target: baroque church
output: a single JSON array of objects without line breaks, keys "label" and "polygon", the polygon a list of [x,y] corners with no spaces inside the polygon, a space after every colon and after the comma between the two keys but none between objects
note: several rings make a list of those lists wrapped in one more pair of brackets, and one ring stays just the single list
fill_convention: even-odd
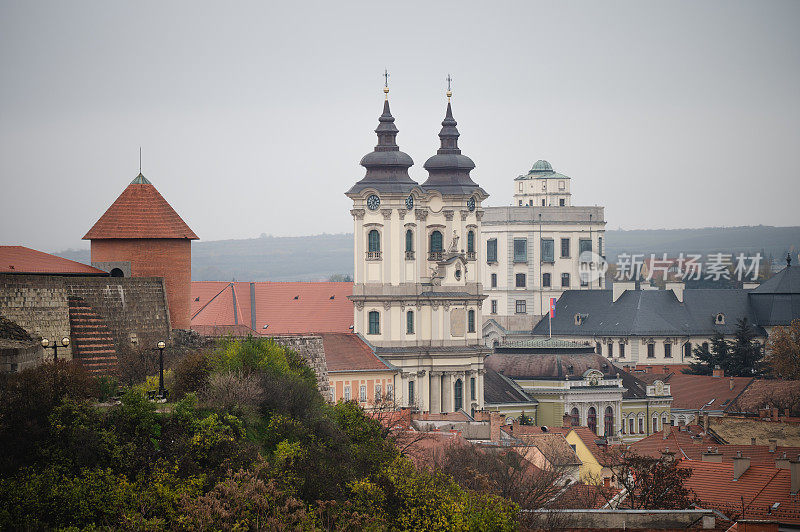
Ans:
[{"label": "baroque church", "polygon": [[484,358],[491,352],[482,343],[482,306],[484,298],[478,255],[484,202],[489,195],[469,176],[476,164],[458,148],[459,132],[453,114],[448,89],[446,113],[439,133],[440,147],[423,165],[429,176],[422,185],[410,178],[408,171],[413,164],[412,158],[400,150],[396,140],[398,129],[390,110],[387,86],[383,109],[376,132],[379,143],[360,162],[367,173],[345,193],[353,201],[354,239],[354,285],[351,299],[354,305],[354,331],[364,339],[379,357],[396,368],[401,376],[393,396],[397,404],[435,413],[483,409]]}]

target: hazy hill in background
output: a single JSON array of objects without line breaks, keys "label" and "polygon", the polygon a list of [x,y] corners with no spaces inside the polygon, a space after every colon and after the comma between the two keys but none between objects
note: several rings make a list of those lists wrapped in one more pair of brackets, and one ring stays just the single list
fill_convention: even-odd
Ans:
[{"label": "hazy hill in background", "polygon": [[[324,280],[334,274],[353,274],[353,234],[322,234],[313,236],[291,237],[277,237],[267,236],[251,239],[193,242],[193,280],[234,280],[253,281]],[[680,253],[762,253],[766,258],[773,256],[781,266],[787,251],[795,256],[800,248],[800,227],[783,227],[756,226],[746,227],[658,230],[610,230],[606,232],[606,257],[612,263],[619,253],[666,254],[672,257]],[[56,255],[85,263],[89,263],[89,250],[64,250]]]}]

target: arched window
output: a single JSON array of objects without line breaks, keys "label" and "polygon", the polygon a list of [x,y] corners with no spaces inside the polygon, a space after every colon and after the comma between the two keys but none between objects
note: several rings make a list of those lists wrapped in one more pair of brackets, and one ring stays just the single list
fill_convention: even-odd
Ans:
[{"label": "arched window", "polygon": [[124,275],[123,271],[119,268],[113,268],[110,272],[110,276],[113,277],[124,277]]},{"label": "arched window", "polygon": [[628,421],[629,426],[629,430],[628,433],[631,434],[635,434],[635,426],[634,428],[635,421],[633,417],[630,417]]},{"label": "arched window", "polygon": [[380,315],[378,311],[370,311],[368,314],[368,334],[373,334],[375,335],[380,334]]},{"label": "arched window", "polygon": [[665,425],[668,424],[668,420],[667,415],[665,412],[663,415],[662,413],[661,424],[662,430],[663,430]]},{"label": "arched window", "polygon": [[405,239],[405,248],[406,254],[413,253],[413,233],[411,229],[406,230]]},{"label": "arched window", "polygon": [[587,419],[587,423],[588,427],[593,433],[597,434],[597,413],[595,407],[590,407],[588,411]]},{"label": "arched window", "polygon": [[461,379],[457,379],[454,386],[454,401],[455,405],[454,406],[456,411],[463,408],[463,383]]},{"label": "arched window", "polygon": [[604,434],[607,438],[614,435],[614,417],[613,408],[610,406],[608,406],[605,411],[604,422]]},{"label": "arched window", "polygon": [[369,231],[368,236],[368,251],[371,253],[375,253],[380,252],[380,234],[378,230],[374,229]]},{"label": "arched window", "polygon": [[578,426],[580,425],[579,412],[577,408],[573,407],[571,411],[571,422],[572,426]]},{"label": "arched window", "polygon": [[430,234],[430,252],[435,253],[441,253],[443,250],[443,243],[441,231],[435,230]]},{"label": "arched window", "polygon": [[652,432],[654,433],[658,431],[658,417],[653,417],[652,424]]},{"label": "arched window", "polygon": [[474,231],[470,230],[467,234],[467,252],[470,253],[474,253],[475,251],[475,236]]},{"label": "arched window", "polygon": [[473,333],[474,333],[476,329],[475,320],[475,310],[469,310],[468,313],[468,332]]},{"label": "arched window", "polygon": [[691,342],[687,342],[684,346],[684,358],[690,358],[692,355],[692,344]]},{"label": "arched window", "polygon": [[407,334],[413,334],[414,332],[414,312],[410,310],[408,310],[406,316],[406,322]]}]

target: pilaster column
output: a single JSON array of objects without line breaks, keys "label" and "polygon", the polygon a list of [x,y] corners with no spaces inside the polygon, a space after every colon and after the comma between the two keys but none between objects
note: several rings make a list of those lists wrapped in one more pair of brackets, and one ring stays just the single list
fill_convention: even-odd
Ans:
[{"label": "pilaster column", "polygon": [[484,379],[485,369],[478,370],[477,383],[478,383],[477,394],[478,404],[479,408],[484,408]]},{"label": "pilaster column", "polygon": [[364,240],[363,228],[362,226],[365,213],[365,209],[352,209],[351,213],[354,219],[354,235],[355,243],[354,266],[354,277],[355,283],[364,283],[365,279],[364,263],[365,259]]},{"label": "pilaster column", "polygon": [[393,227],[391,221],[392,209],[380,209],[384,220],[382,249],[383,279],[383,284],[392,284],[392,265],[398,262],[395,260],[396,250],[394,249],[391,236]]},{"label": "pilaster column", "polygon": [[435,414],[441,413],[441,396],[442,392],[441,387],[441,380],[442,372],[429,372],[430,394],[430,413]]},{"label": "pilaster column", "polygon": [[444,372],[442,402],[443,402],[442,409],[445,412],[453,412],[454,410],[453,383],[454,383],[453,372]]},{"label": "pilaster column", "polygon": [[419,398],[417,402],[419,406],[420,411],[429,411],[430,407],[429,388],[429,379],[426,370],[420,370],[416,372],[416,380],[418,391],[418,396]]}]

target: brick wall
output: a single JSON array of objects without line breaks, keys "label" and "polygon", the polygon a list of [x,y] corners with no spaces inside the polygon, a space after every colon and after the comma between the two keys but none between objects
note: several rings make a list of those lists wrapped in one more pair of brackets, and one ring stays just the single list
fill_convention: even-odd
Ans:
[{"label": "brick wall", "polygon": [[[76,340],[67,348],[59,348],[59,357],[66,359],[86,357],[90,358],[89,352],[82,353],[81,349],[89,343],[84,326],[88,323],[97,323],[110,339],[115,351],[124,345],[130,345],[133,338],[140,348],[154,347],[159,340],[169,340],[171,335],[164,283],[162,279],[148,278],[74,277],[49,275],[22,275],[0,274],[0,314],[20,325],[36,340],[43,336],[53,339],[59,339],[66,335]],[[85,318],[70,318],[69,300],[80,302],[81,308],[91,310],[84,313]],[[47,350],[47,357],[52,359],[52,350]]]},{"label": "brick wall", "polygon": [[105,239],[91,241],[91,262],[129,261],[131,266],[131,276],[136,277],[162,277],[165,283],[170,315],[171,327],[177,329],[190,329],[191,265],[191,241],[187,239]]}]

